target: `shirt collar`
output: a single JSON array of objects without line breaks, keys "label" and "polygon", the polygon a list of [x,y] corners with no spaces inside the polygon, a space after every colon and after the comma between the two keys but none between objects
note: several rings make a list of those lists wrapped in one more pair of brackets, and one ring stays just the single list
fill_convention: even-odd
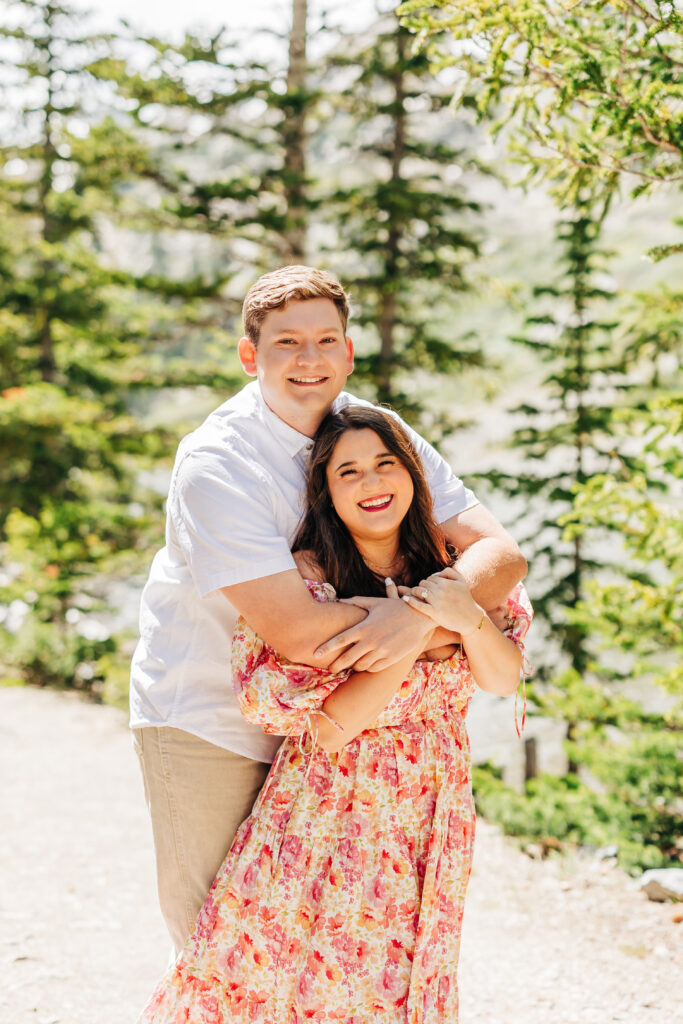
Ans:
[{"label": "shirt collar", "polygon": [[262,419],[272,434],[280,443],[290,457],[295,458],[300,452],[309,450],[312,446],[312,439],[293,428],[272,411],[265,401],[256,383],[255,383],[258,393]]}]

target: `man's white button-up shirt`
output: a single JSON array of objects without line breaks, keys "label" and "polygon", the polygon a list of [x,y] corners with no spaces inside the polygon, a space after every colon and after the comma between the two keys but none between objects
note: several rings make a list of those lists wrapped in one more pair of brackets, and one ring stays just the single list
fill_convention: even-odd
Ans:
[{"label": "man's white button-up shirt", "polygon": [[[267,407],[254,381],[212,413],[200,427],[182,440],[175,461],[168,498],[165,545],[155,556],[141,601],[139,642],[132,663],[130,698],[132,727],[169,726],[184,730],[219,746],[260,761],[271,761],[281,741],[242,719],[233,693],[230,666],[231,640],[238,613],[219,588],[296,568],[290,549],[303,511],[305,478],[311,440],[285,423]],[[442,522],[478,502],[430,445],[407,427],[421,457],[432,493],[436,520]],[[335,410],[349,403],[368,404],[344,392],[335,400]]]}]

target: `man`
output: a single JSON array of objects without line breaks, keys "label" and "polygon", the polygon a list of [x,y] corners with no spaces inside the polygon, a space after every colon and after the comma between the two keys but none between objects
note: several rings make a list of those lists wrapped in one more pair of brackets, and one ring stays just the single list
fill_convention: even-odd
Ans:
[{"label": "man", "polygon": [[[179,446],[169,492],[165,546],[156,556],[141,600],[141,638],[134,656],[131,677],[131,721],[153,825],[160,903],[177,951],[182,947],[239,824],[249,813],[280,742],[242,720],[233,696],[230,674],[231,633],[240,613],[265,640],[293,662],[377,670],[393,663],[432,634],[433,623],[401,601],[376,599],[368,611],[349,604],[315,602],[298,573],[289,548],[302,513],[307,455],[319,424],[331,408],[360,400],[341,392],[353,365],[353,345],[346,333],[349,303],[340,284],[325,272],[293,265],[262,276],[246,295],[239,355],[245,371],[258,379],[221,406]],[[458,566],[483,608],[496,608],[525,573],[526,565],[513,539],[464,487],[434,450],[413,433],[433,495],[435,516],[461,555]]]}]

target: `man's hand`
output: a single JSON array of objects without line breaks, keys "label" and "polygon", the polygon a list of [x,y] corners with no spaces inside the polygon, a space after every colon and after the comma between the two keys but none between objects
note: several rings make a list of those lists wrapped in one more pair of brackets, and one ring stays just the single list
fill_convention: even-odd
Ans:
[{"label": "man's hand", "polygon": [[369,614],[363,621],[332,638],[317,649],[315,656],[325,660],[338,655],[330,665],[330,670],[336,672],[352,667],[357,671],[368,671],[379,672],[394,664],[411,651],[422,650],[433,629],[433,622],[428,618],[409,608],[405,602],[396,599],[397,594],[392,598],[356,597],[343,601],[367,610]]}]

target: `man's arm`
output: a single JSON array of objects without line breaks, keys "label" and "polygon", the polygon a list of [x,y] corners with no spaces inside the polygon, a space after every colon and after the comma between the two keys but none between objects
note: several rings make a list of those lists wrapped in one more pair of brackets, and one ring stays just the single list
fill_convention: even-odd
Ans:
[{"label": "man's arm", "polygon": [[221,588],[223,593],[250,625],[272,647],[293,662],[326,668],[345,645],[335,646],[335,654],[317,653],[316,648],[353,626],[357,630],[355,643],[362,644],[364,651],[375,650],[384,656],[391,651],[390,663],[397,661],[430,635],[434,625],[402,601],[371,598],[367,610],[352,604],[337,602],[318,602],[311,595],[297,569],[291,570]]},{"label": "man's arm", "polygon": [[461,553],[457,562],[457,570],[465,579],[476,602],[486,610],[494,609],[505,602],[512,589],[526,576],[527,563],[514,539],[485,507],[478,504],[452,517],[441,525],[448,539]]},{"label": "man's arm", "polygon": [[[461,553],[457,563],[458,569],[470,588],[477,603],[488,611],[503,605],[514,586],[526,576],[527,564],[517,544],[490,512],[479,504],[452,517],[441,525],[448,539]],[[375,651],[368,645],[362,624],[350,628],[326,642],[316,653],[336,671],[353,666],[356,670],[377,671],[385,668],[398,659],[384,647]],[[429,639],[429,647],[447,645],[460,639],[456,634],[439,627]],[[374,609],[376,603],[382,599],[359,599],[358,606]]]}]

